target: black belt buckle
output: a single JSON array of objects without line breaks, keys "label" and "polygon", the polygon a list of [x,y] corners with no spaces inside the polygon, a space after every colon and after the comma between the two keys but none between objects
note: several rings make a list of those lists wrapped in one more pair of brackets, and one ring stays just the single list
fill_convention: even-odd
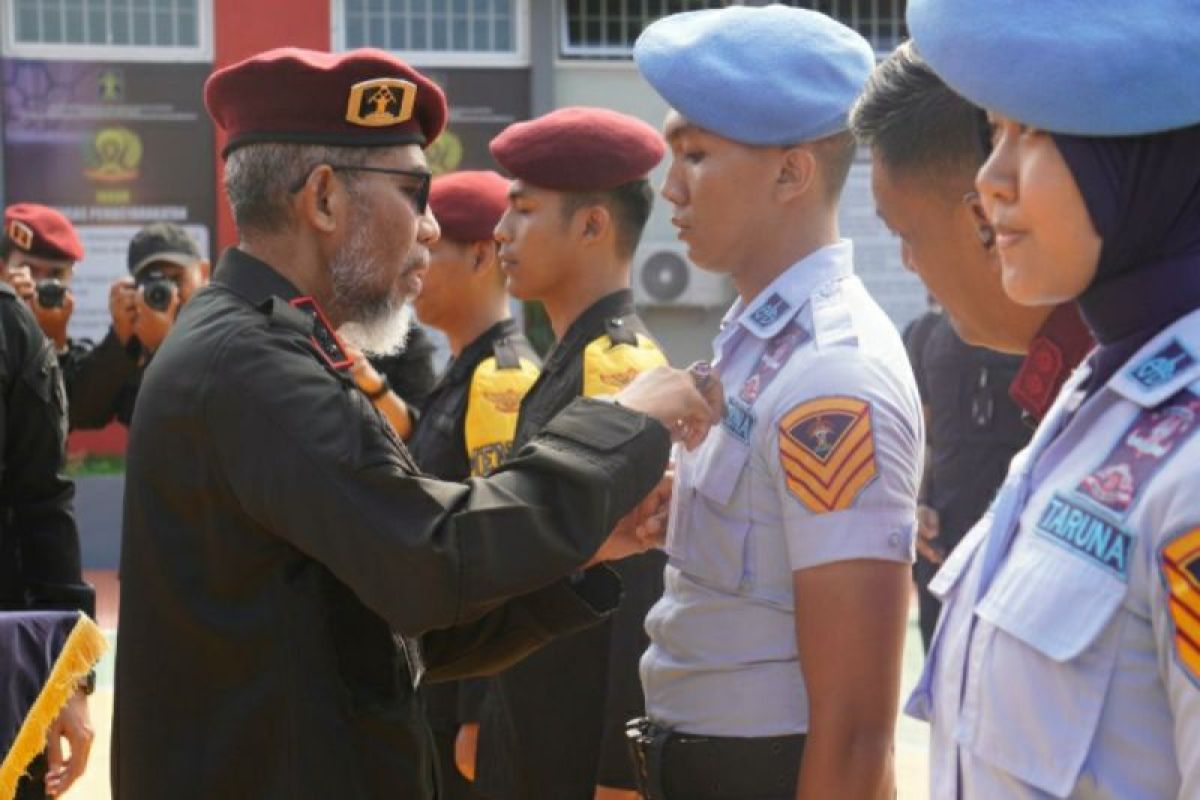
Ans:
[{"label": "black belt buckle", "polygon": [[665,742],[671,734],[671,730],[658,725],[648,718],[642,717],[628,721],[626,728],[626,733],[636,770],[639,789],[645,800],[666,800],[662,783],[662,759]]}]

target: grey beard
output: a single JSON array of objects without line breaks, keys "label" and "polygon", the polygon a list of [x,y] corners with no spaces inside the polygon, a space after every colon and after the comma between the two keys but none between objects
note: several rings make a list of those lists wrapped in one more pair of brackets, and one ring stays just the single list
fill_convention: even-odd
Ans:
[{"label": "grey beard", "polygon": [[391,313],[377,316],[369,320],[345,322],[338,330],[338,334],[350,345],[366,353],[383,355],[400,353],[404,350],[413,320],[413,312],[409,303],[403,303],[399,309]]},{"label": "grey beard", "polygon": [[353,231],[348,240],[334,256],[330,264],[330,271],[333,294],[332,303],[341,318],[347,320],[338,330],[338,334],[350,345],[366,353],[385,354],[400,352],[404,347],[413,317],[410,305],[390,291],[381,295],[368,292],[364,287],[370,287],[378,266],[369,259],[369,230],[363,225]]}]

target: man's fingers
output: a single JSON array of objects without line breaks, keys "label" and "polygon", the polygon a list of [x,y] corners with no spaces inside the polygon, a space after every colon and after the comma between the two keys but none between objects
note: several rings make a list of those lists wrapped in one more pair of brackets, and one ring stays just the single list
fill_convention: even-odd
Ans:
[{"label": "man's fingers", "polygon": [[916,548],[920,555],[928,561],[935,564],[939,564],[943,562],[944,558],[944,554],[937,548],[933,546],[919,537],[916,542]]}]

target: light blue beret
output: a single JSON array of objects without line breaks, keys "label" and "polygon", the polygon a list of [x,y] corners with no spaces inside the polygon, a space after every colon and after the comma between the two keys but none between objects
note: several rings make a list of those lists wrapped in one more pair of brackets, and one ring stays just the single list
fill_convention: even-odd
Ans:
[{"label": "light blue beret", "polygon": [[819,12],[776,5],[765,7],[735,7],[674,14],[647,26],[634,45],[634,60],[642,75],[677,112],[694,124],[729,139],[751,145],[783,145],[812,141],[846,129],[848,111],[863,88],[876,60],[870,44],[855,31]]},{"label": "light blue beret", "polygon": [[1146,134],[1200,123],[1200,0],[1157,0],[1149,4],[1127,0],[909,0],[907,14],[908,28],[923,57],[948,85],[973,103],[1044,130],[1075,135],[1112,136]]}]

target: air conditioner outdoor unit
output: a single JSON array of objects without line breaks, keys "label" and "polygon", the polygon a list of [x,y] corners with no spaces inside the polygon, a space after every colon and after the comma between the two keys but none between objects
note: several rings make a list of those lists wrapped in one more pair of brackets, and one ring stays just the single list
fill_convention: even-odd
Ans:
[{"label": "air conditioner outdoor unit", "polygon": [[684,245],[651,243],[639,249],[635,257],[632,279],[635,301],[641,305],[656,306],[723,307],[732,302],[733,290],[727,277],[699,269],[690,263],[686,257]]}]

